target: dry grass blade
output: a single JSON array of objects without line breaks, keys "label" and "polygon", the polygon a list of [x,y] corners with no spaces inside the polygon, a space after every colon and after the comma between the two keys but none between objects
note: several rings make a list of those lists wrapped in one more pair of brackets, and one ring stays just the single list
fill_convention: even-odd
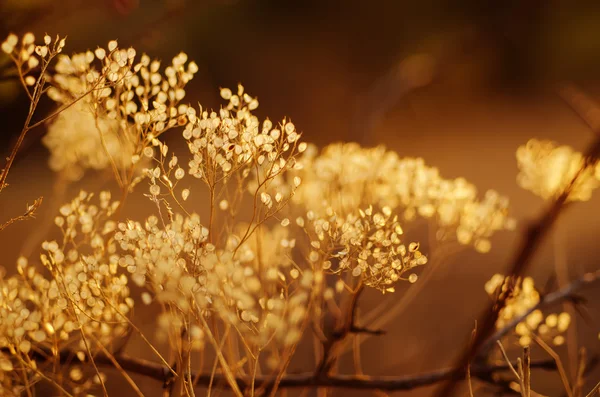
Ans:
[{"label": "dry grass blade", "polygon": [[534,334],[532,334],[533,338],[553,359],[556,363],[558,371],[566,393],[568,397],[573,397],[573,391],[569,383],[568,377],[560,357],[557,353],[540,338]]},{"label": "dry grass blade", "polygon": [[517,380],[521,381],[521,377],[519,373],[515,368],[511,362],[501,342],[497,340],[497,345],[498,345],[504,358],[506,363],[515,376]]},{"label": "dry grass blade", "polygon": [[594,393],[599,392],[600,395],[600,383],[599,381],[589,393],[588,393],[586,397],[593,397]]}]

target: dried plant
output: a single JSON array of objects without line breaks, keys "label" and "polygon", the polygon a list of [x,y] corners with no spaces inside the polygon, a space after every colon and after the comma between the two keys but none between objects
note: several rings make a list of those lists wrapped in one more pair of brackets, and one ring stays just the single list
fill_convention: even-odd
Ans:
[{"label": "dried plant", "polygon": [[[527,397],[532,396],[530,368],[557,369],[562,378],[566,376],[558,359],[532,360],[528,348],[534,342],[551,352],[546,340],[561,346],[572,318],[568,313],[542,314],[548,306],[574,298],[577,289],[596,282],[600,276],[597,271],[548,295],[540,294],[529,277],[495,275],[484,287],[496,302],[495,335],[474,336],[473,348],[485,347],[475,362],[446,370],[389,378],[335,374],[342,347],[355,334],[377,335],[383,331],[358,325],[357,306],[365,288],[393,294],[398,283],[420,283],[420,268],[428,266],[433,252],[436,262],[449,257],[438,247],[463,246],[484,254],[491,250],[494,233],[515,230],[507,198],[492,190],[479,195],[475,186],[462,178],[446,179],[420,158],[403,158],[383,147],[366,148],[352,143],[335,143],[320,150],[304,141],[296,126],[287,118],[275,123],[254,115],[259,103],[240,86],[219,91],[226,104],[214,111],[184,103],[185,87],[199,68],[180,52],[161,73],[160,62],[110,41],[106,47],[69,56],[62,54],[65,39],[44,37],[44,44],[38,46],[31,32],[20,38],[11,34],[2,44],[2,50],[11,57],[31,104],[25,125],[0,176],[0,193],[5,186],[9,171],[27,131],[49,122],[43,142],[50,152],[49,167],[71,182],[83,178],[88,170],[108,171],[120,189],[117,201],[108,191],[82,192],[60,208],[53,221],[60,234],[43,242],[38,256],[17,258],[15,272],[0,273],[0,393],[33,396],[40,387],[52,387],[55,393],[70,396],[108,395],[109,374],[122,375],[135,395],[144,395],[132,375],[142,375],[160,381],[168,396],[194,396],[200,386],[210,395],[215,388],[227,388],[236,396],[274,395],[283,388],[350,388],[380,390],[403,390],[467,376],[499,389],[507,386],[503,373],[511,371],[518,383],[507,385]],[[569,201],[587,200],[600,182],[600,169],[594,153],[583,155],[568,148],[533,140],[517,150],[521,185],[546,199]],[[300,344],[312,337],[320,348],[315,369],[304,374],[291,374],[287,369]],[[124,219],[122,210],[130,193],[142,190],[153,213],[144,219]],[[489,343],[514,338],[527,349],[522,361],[513,364],[502,347],[502,358],[490,352]],[[144,331],[132,312],[140,305],[149,305],[158,312],[152,334]],[[140,337],[156,359],[145,360],[126,354],[130,337]],[[419,217],[427,222],[435,238],[421,245],[408,229]],[[32,121],[38,103],[44,94],[57,103],[58,109],[42,121]],[[163,139],[166,133],[180,134],[189,151],[177,154]],[[39,198],[23,214],[0,225],[0,231],[14,222],[32,216],[41,203]],[[577,394],[566,384],[568,392],[580,395],[584,370],[578,370]],[[360,343],[353,346],[360,362]]]}]

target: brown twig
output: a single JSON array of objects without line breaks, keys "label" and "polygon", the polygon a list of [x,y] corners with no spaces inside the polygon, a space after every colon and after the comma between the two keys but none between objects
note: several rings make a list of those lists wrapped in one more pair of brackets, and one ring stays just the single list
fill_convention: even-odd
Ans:
[{"label": "brown twig", "polygon": [[483,355],[491,349],[495,345],[496,341],[501,339],[515,328],[517,324],[524,320],[530,314],[536,310],[543,309],[565,301],[576,301],[579,297],[578,292],[582,289],[600,281],[600,270],[588,273],[582,277],[572,282],[568,285],[560,289],[542,296],[539,302],[521,315],[514,319],[504,327],[491,335],[481,346],[479,354]]},{"label": "brown twig", "polygon": [[339,355],[339,351],[346,337],[351,333],[357,330],[366,332],[366,329],[358,327],[355,323],[358,300],[363,290],[363,285],[360,283],[355,292],[352,293],[345,317],[341,319],[341,323],[337,325],[337,327],[324,343],[323,348],[323,356],[320,363],[317,367],[316,374],[321,375],[328,373],[335,364]]},{"label": "brown twig", "polygon": [[0,231],[1,231],[9,226],[14,223],[20,221],[35,217],[35,214],[37,210],[41,205],[43,198],[44,197],[40,197],[34,201],[34,203],[26,206],[26,211],[21,215],[11,218],[3,223],[0,223]]},{"label": "brown twig", "polygon": [[561,359],[559,355],[541,338],[534,334],[531,335],[535,341],[543,350],[554,359],[557,365],[557,370],[560,376],[565,391],[568,397],[573,397],[572,388],[569,381],[568,376]]},{"label": "brown twig", "polygon": [[[309,388],[324,387],[369,390],[381,390],[392,391],[409,390],[434,384],[449,379],[464,379],[466,375],[466,368],[447,368],[419,374],[403,376],[375,377],[347,375],[324,375],[312,373],[292,374],[287,374],[281,378],[278,388]],[[124,371],[164,382],[168,382],[174,375],[163,364],[124,355],[109,357],[101,352],[94,356],[95,365],[106,367],[114,367],[115,360]],[[510,370],[508,364],[495,364],[493,365],[477,365],[471,367],[471,376],[488,381],[492,374]],[[222,387],[229,387],[226,374],[192,374],[191,378],[197,379],[196,386],[200,387],[207,386],[211,382]],[[552,371],[557,369],[553,360],[531,361],[531,368],[543,369]],[[274,377],[266,375],[254,377],[254,386],[269,389]],[[249,387],[253,380],[249,377],[235,377],[234,379],[239,389],[243,390]],[[60,351],[60,363],[68,363],[74,352],[69,350]],[[45,360],[45,354],[38,357]]]}]

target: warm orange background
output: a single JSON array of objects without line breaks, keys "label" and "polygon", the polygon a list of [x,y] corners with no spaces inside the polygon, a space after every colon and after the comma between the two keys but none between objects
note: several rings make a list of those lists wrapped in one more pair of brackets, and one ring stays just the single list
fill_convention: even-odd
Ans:
[{"label": "warm orange background", "polygon": [[[600,70],[600,4],[577,5],[556,1],[506,2],[493,6],[474,1],[446,2],[439,0],[418,1],[358,1],[160,0],[149,1],[123,0],[89,1],[4,0],[0,5],[0,33],[32,31],[68,35],[66,52],[86,50],[115,38],[153,56],[168,59],[183,49],[201,68],[189,87],[187,99],[211,107],[218,107],[218,87],[243,83],[249,93],[260,98],[259,115],[278,119],[289,115],[306,140],[322,145],[341,140],[359,141],[365,145],[383,144],[405,156],[422,156],[446,177],[464,176],[484,191],[491,187],[511,197],[513,213],[522,226],[539,214],[544,206],[541,200],[517,187],[515,149],[530,138],[552,139],[582,150],[594,135],[556,94],[557,83],[574,82],[594,99]],[[518,241],[518,233],[501,233],[494,237],[492,252],[486,256],[468,252],[442,268],[407,312],[387,327],[387,335],[371,339],[363,345],[363,367],[366,374],[381,375],[411,374],[447,366],[463,348],[475,320],[488,301],[482,285],[494,273],[503,271]],[[17,224],[0,235],[1,264],[10,272],[20,252],[36,252],[37,231],[57,205],[52,199],[55,176],[46,167],[47,153],[39,143],[43,128],[32,133],[8,179],[11,185],[0,198],[0,220],[21,212],[26,204],[42,194],[46,199],[37,219]],[[572,278],[599,267],[600,191],[590,201],[570,207],[558,223]],[[440,60],[436,78],[431,85],[406,93],[395,72],[406,57],[422,52]],[[0,83],[3,152],[7,150],[25,117],[26,99],[9,83]],[[599,353],[600,292],[587,292],[589,314],[596,321],[590,325],[578,320],[580,338],[590,349],[590,355]],[[553,243],[550,239],[538,250],[529,272],[542,287],[553,272]],[[553,396],[562,394],[557,374],[535,373],[533,386],[538,392]],[[67,198],[81,188],[99,189],[101,176],[91,174],[85,182],[70,187]],[[291,372],[311,369],[310,346],[291,366]],[[140,218],[145,210],[136,204],[145,199],[137,195],[128,206],[129,216]],[[137,310],[137,320],[151,330],[154,313]],[[148,396],[157,395],[159,384],[144,380],[139,385]],[[143,344],[134,339],[129,353],[151,358]],[[380,296],[370,292],[360,311],[367,312]],[[128,393],[129,389],[115,376],[112,391]],[[343,359],[342,371],[353,371],[349,354]],[[590,377],[586,391],[600,378],[599,370]],[[419,389],[406,395],[429,395],[432,389]],[[401,291],[384,299],[397,299]]]}]

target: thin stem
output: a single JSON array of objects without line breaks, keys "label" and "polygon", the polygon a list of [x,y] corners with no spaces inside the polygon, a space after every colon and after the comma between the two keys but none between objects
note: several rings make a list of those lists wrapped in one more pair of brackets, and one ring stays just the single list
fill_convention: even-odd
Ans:
[{"label": "thin stem", "polygon": [[568,377],[561,360],[559,355],[549,346],[540,338],[536,335],[532,334],[533,339],[551,356],[556,363],[557,369],[560,375],[560,377],[568,397],[573,397],[572,390],[568,380]]},{"label": "thin stem", "polygon": [[577,299],[577,292],[584,288],[596,283],[600,280],[600,270],[593,272],[587,273],[582,277],[572,282],[563,288],[543,296],[541,298],[539,302],[521,315],[515,318],[503,328],[498,330],[483,343],[479,353],[485,353],[499,340],[514,329],[516,325],[525,319],[530,314],[534,311],[539,309],[543,309],[566,300]]},{"label": "thin stem", "polygon": [[[569,284],[569,269],[567,259],[565,234],[559,224],[556,224],[553,232],[554,258],[554,264],[557,283],[559,288],[563,288]],[[577,324],[577,319],[576,312],[571,302],[565,301],[562,305],[565,312],[569,314],[571,321],[570,325],[567,331],[567,341],[566,345],[568,361],[567,360],[568,368],[573,376],[576,374],[578,358]]]},{"label": "thin stem", "polygon": [[508,366],[518,380],[520,380],[520,375],[516,370],[512,364],[501,342],[497,340],[497,345],[498,345],[505,360]]},{"label": "thin stem", "polygon": [[329,372],[337,360],[343,343],[346,337],[352,330],[355,325],[356,313],[358,300],[363,290],[362,280],[360,280],[356,290],[352,293],[346,314],[331,336],[325,343],[323,356],[317,369],[316,373],[322,375]]},{"label": "thin stem", "polygon": [[223,355],[218,343],[214,337],[207,323],[202,315],[200,318],[204,327],[209,340],[215,349],[216,354],[225,374],[226,379],[236,396],[243,397],[243,393],[242,393],[238,384],[234,376]]},{"label": "thin stem", "polygon": [[125,370],[121,366],[112,354],[105,348],[101,342],[96,339],[97,344],[106,356],[112,363],[119,373],[121,373],[126,380],[131,386],[139,397],[145,397],[137,385]]},{"label": "thin stem", "polygon": [[598,391],[600,391],[600,382],[598,382],[594,388],[588,393],[586,397],[591,397]]},{"label": "thin stem", "polygon": [[[432,255],[433,259],[424,267],[423,275],[419,277],[418,282],[410,286],[400,299],[395,299],[391,307],[383,303],[378,306],[366,315],[363,323],[367,324],[374,329],[380,329],[386,326],[392,319],[397,318],[410,306],[420,292],[424,290],[432,276],[437,273],[437,269],[441,266],[442,262],[449,259],[455,254],[463,248],[459,246],[457,247],[440,247],[435,250]],[[361,340],[361,344],[368,340],[372,335],[367,334]],[[344,350],[348,350],[346,345]]]},{"label": "thin stem", "polygon": [[523,374],[522,379],[524,390],[524,397],[531,397],[531,373],[530,369],[531,361],[531,354],[529,346],[525,346],[523,350]]}]

